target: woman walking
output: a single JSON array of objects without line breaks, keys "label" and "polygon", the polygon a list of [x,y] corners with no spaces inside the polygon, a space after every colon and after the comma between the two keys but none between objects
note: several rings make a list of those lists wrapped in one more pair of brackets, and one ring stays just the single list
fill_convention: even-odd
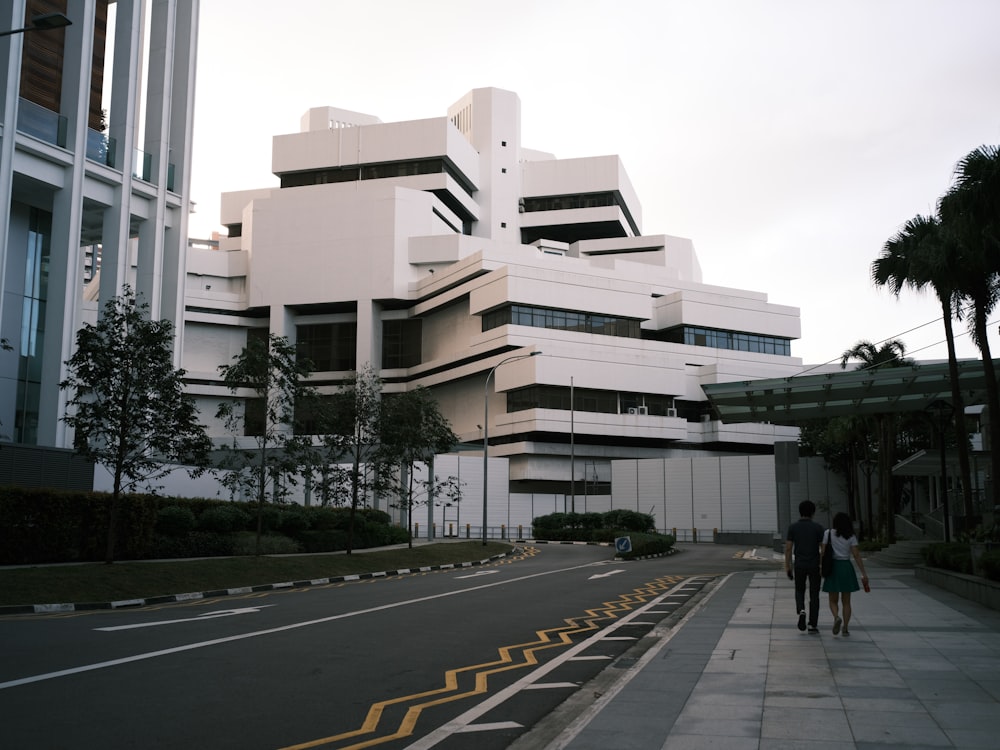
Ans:
[{"label": "woman walking", "polygon": [[868,579],[858,547],[858,541],[850,518],[846,513],[840,512],[834,516],[831,529],[827,530],[821,546],[821,554],[825,552],[827,544],[832,545],[834,561],[832,574],[824,580],[822,589],[829,594],[829,606],[834,619],[833,634],[850,635],[849,624],[852,615],[851,594],[860,589],[857,577],[850,558],[853,557],[862,573],[862,582],[867,586]]}]

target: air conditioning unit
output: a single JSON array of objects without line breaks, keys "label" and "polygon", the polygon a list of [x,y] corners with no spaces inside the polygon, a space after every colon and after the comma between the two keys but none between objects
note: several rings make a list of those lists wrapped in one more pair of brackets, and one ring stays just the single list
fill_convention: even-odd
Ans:
[{"label": "air conditioning unit", "polygon": [[639,406],[636,410],[638,415],[648,415],[648,407],[646,406]]},{"label": "air conditioning unit", "polygon": [[639,412],[637,412],[637,408],[633,407],[629,407],[628,410],[628,414],[631,415],[635,415]]},{"label": "air conditioning unit", "polygon": [[669,408],[669,406],[666,410],[666,417],[676,418],[678,416],[678,412],[676,408]]},{"label": "air conditioning unit", "polygon": [[706,423],[711,422],[712,418],[711,414],[701,414],[701,422]]}]

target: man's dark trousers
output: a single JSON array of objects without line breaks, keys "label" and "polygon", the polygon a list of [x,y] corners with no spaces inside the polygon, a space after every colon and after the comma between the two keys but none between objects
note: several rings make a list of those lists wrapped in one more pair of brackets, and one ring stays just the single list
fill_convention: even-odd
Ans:
[{"label": "man's dark trousers", "polygon": [[816,627],[818,622],[821,575],[819,567],[805,568],[794,566],[795,599],[796,611],[801,612],[805,611],[805,593],[808,582],[809,594],[808,623],[810,627]]}]

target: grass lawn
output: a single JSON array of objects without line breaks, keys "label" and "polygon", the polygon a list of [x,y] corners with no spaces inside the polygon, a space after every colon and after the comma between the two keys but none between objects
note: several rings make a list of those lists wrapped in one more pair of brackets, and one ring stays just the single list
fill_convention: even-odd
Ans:
[{"label": "grass lawn", "polygon": [[0,568],[0,606],[7,605],[108,602],[285,582],[317,579],[476,561],[509,551],[513,545],[501,542],[468,541],[418,545],[412,548],[396,548],[333,554],[220,558],[169,562],[120,562],[112,564],[95,563],[17,568]]}]

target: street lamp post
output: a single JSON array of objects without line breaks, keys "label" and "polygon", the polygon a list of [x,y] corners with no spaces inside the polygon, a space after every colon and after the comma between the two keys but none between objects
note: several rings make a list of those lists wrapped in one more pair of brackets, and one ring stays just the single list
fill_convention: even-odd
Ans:
[{"label": "street lamp post", "polygon": [[510,362],[535,356],[540,355],[541,351],[534,351],[527,354],[518,355],[506,358],[495,365],[488,373],[484,386],[484,410],[483,433],[483,508],[482,531],[482,543],[484,547],[487,543],[488,480],[488,405],[489,383],[495,372],[500,366]]},{"label": "street lamp post", "polygon": [[62,13],[50,13],[32,17],[30,25],[23,28],[4,31],[0,31],[0,37],[9,36],[30,31],[43,31],[66,27],[72,23],[66,15]]}]

